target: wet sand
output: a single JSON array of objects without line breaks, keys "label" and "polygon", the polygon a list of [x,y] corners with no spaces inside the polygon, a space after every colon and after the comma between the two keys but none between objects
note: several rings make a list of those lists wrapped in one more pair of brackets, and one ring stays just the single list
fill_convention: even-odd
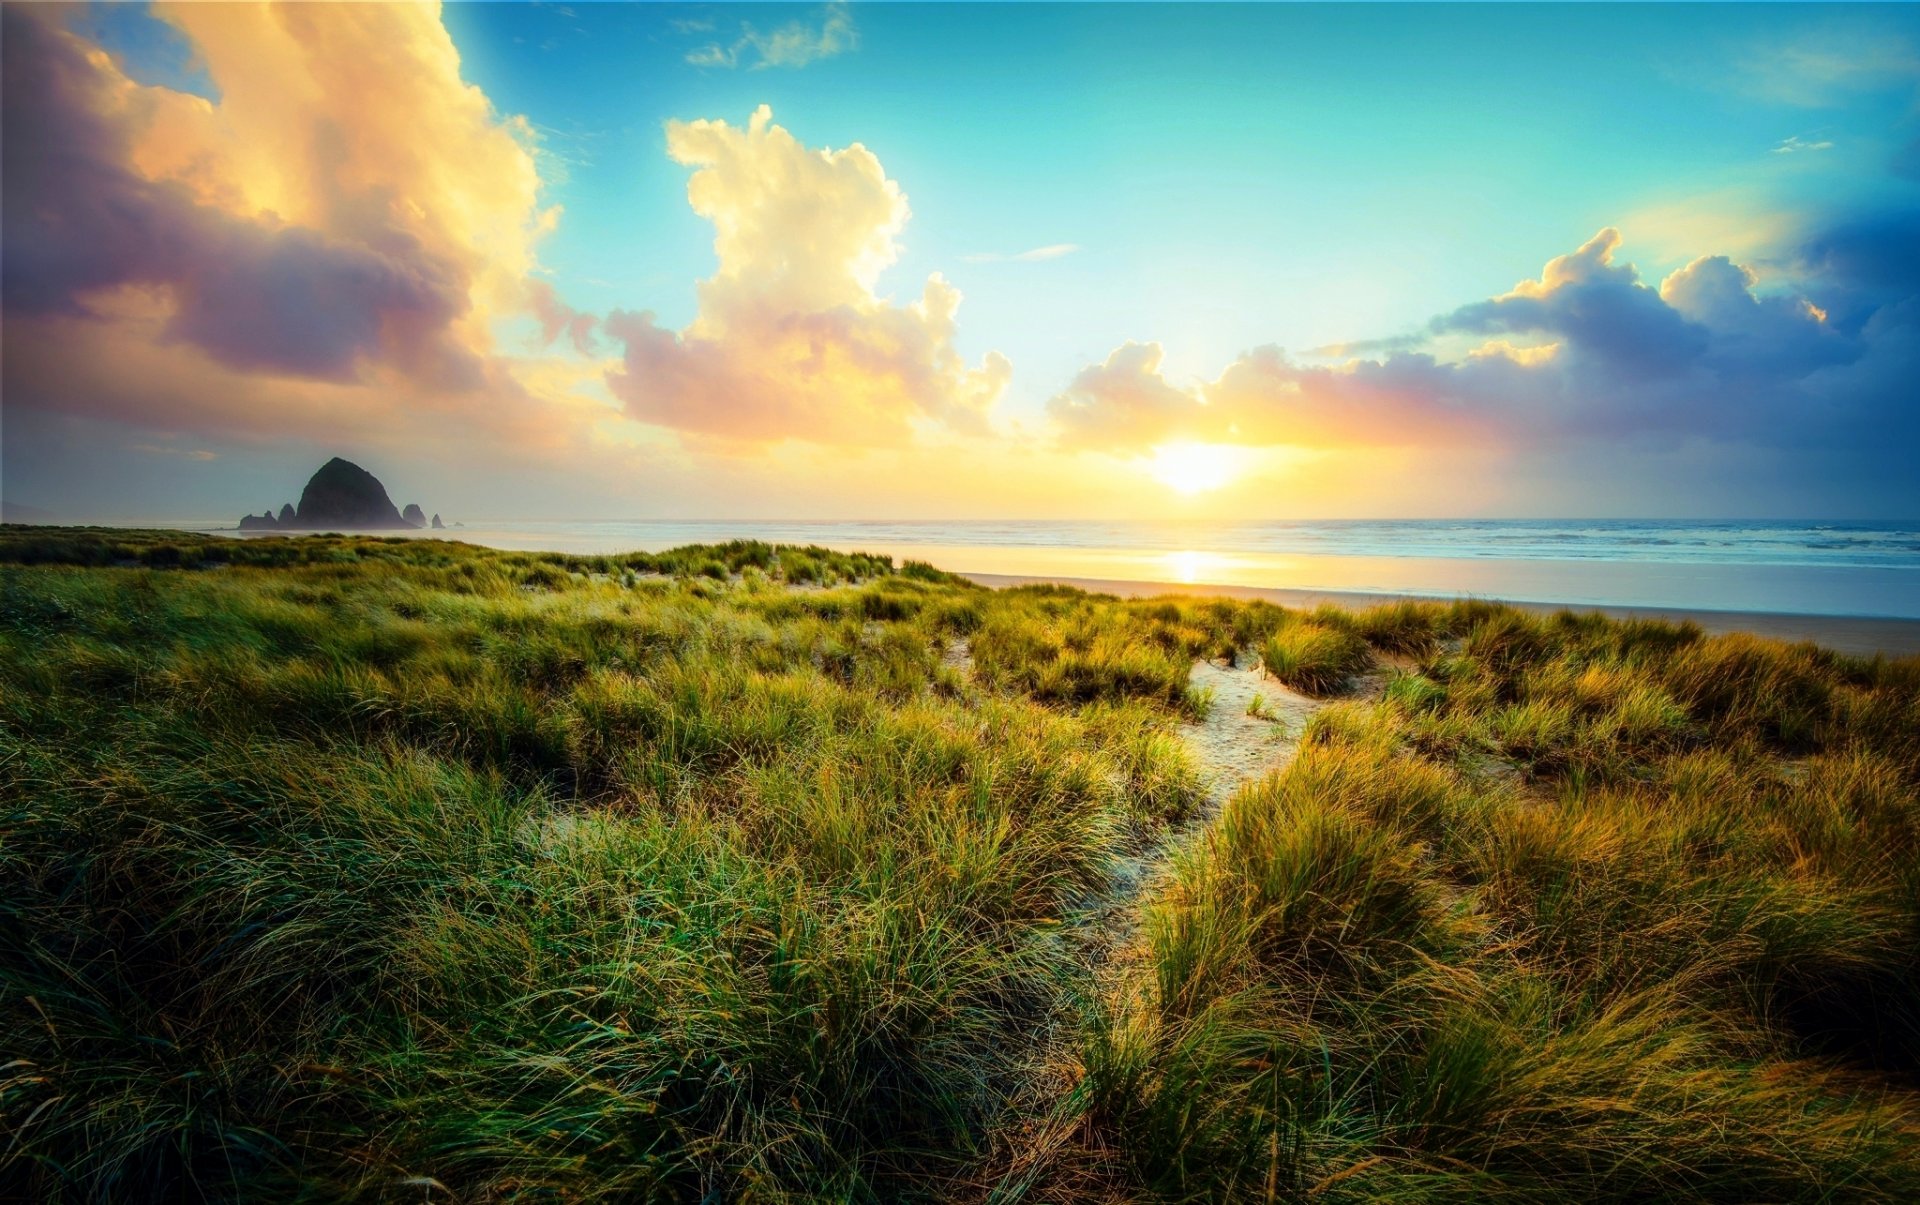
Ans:
[{"label": "wet sand", "polygon": [[[1861,655],[1905,656],[1920,653],[1920,619],[1788,614],[1765,612],[1545,603],[1516,601],[1509,604],[1523,610],[1543,614],[1566,610],[1601,613],[1611,617],[1693,621],[1710,634],[1743,631],[1787,641],[1812,641],[1840,652]],[[1266,600],[1288,607],[1313,607],[1326,604],[1355,609],[1411,598],[1432,601],[1428,595],[1258,587],[1238,585],[1159,582],[1059,576],[963,573],[964,577],[982,585],[997,588],[1034,583],[1054,583],[1126,597],[1180,594]]]}]

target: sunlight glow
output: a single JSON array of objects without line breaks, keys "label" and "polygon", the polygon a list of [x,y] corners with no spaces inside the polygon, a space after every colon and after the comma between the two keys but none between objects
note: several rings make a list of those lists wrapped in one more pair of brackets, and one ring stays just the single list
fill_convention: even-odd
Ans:
[{"label": "sunlight glow", "polygon": [[1157,447],[1149,466],[1150,475],[1180,494],[1193,495],[1226,485],[1239,475],[1243,464],[1243,450],[1231,446],[1190,442],[1180,442]]},{"label": "sunlight glow", "polygon": [[1219,563],[1220,558],[1210,553],[1187,550],[1166,553],[1166,570],[1169,580],[1185,584],[1194,584],[1204,580],[1213,580],[1202,576],[1205,571]]}]

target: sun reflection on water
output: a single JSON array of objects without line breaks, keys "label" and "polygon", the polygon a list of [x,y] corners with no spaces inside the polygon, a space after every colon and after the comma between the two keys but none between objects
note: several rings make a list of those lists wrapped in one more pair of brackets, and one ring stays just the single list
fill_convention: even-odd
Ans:
[{"label": "sun reflection on water", "polygon": [[1218,566],[1219,558],[1211,553],[1189,550],[1166,553],[1165,560],[1169,579],[1185,584],[1193,584],[1203,581],[1202,573]]}]

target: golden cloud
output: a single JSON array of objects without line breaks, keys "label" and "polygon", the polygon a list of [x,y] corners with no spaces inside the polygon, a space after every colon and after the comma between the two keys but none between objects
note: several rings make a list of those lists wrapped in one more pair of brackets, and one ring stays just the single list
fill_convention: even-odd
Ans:
[{"label": "golden cloud", "polygon": [[1426,355],[1397,354],[1384,361],[1357,359],[1332,368],[1300,365],[1275,346],[1258,347],[1234,359],[1215,380],[1182,387],[1167,381],[1160,370],[1163,354],[1160,344],[1127,343],[1100,365],[1087,367],[1047,405],[1063,448],[1136,455],[1172,441],[1308,448],[1380,447],[1473,442],[1487,436],[1486,424],[1450,405],[1444,379],[1449,369]]},{"label": "golden cloud", "polygon": [[809,149],[773,120],[763,104],[744,128],[713,120],[668,123],[668,154],[694,170],[688,184],[688,203],[715,228],[716,272],[698,286],[698,314],[682,332],[664,330],[649,313],[614,312],[605,322],[605,333],[625,345],[622,366],[608,373],[608,386],[638,421],[737,440],[798,440],[837,444],[896,444],[908,438],[917,422],[979,432],[1011,373],[1006,358],[990,352],[977,367],[968,367],[953,343],[960,292],[937,273],[929,277],[918,300],[901,306],[876,294],[879,277],[898,257],[897,237],[909,218],[908,200],[871,151],[857,143],[839,150]]},{"label": "golden cloud", "polygon": [[483,93],[461,80],[458,54],[433,5],[184,5],[155,8],[185,35],[219,94],[218,101],[130,80],[106,53],[66,28],[64,10],[7,8],[6,358],[9,402],[165,430],[329,440],[360,432],[411,443],[428,434],[462,444],[505,435],[534,448],[568,442],[574,419],[530,395],[492,346],[492,318],[539,302],[528,291],[536,244],[557,216],[539,205],[540,179],[525,122],[495,113]]}]

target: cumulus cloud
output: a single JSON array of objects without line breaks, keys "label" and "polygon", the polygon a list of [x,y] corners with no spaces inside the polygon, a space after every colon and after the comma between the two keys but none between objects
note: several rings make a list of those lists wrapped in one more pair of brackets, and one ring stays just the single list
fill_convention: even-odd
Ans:
[{"label": "cumulus cloud", "polygon": [[[88,296],[122,285],[166,289],[173,303],[164,336],[190,342],[229,367],[335,380],[350,380],[363,360],[385,357],[457,373],[469,371],[456,346],[429,346],[466,308],[467,264],[380,213],[356,213],[356,229],[335,231],[289,223],[275,209],[238,213],[197,197],[193,181],[140,173],[135,154],[150,134],[179,136],[194,116],[213,116],[213,108],[159,89],[140,89],[45,14],[8,9],[5,61],[9,90],[35,102],[8,106],[4,155],[7,182],[5,304],[16,315],[91,313]],[[201,149],[211,150],[212,130],[201,130]]]},{"label": "cumulus cloud", "polygon": [[1591,367],[1619,380],[1642,379],[1666,374],[1698,355],[1704,346],[1705,333],[1662,300],[1657,291],[1640,280],[1634,265],[1614,261],[1622,237],[1617,229],[1605,228],[1574,252],[1550,260],[1539,279],[1522,281],[1506,294],[1461,308],[1434,321],[1433,331],[1497,335],[1545,333],[1563,337]]},{"label": "cumulus cloud", "polygon": [[[796,19],[772,30],[762,31],[748,22],[741,22],[739,37],[728,43],[710,42],[687,53],[684,59],[694,66],[713,68],[732,68],[744,65],[755,70],[776,67],[798,68],[857,47],[858,33],[846,4],[829,4],[814,20]],[[674,22],[676,28],[683,32],[714,28],[711,23]]]},{"label": "cumulus cloud", "polygon": [[1160,344],[1129,342],[1112,352],[1103,363],[1082,369],[1063,392],[1049,400],[1049,412],[1061,429],[1065,445],[1106,450],[1149,447],[1179,434],[1197,434],[1203,402],[1190,391],[1168,383],[1162,374],[1163,349]]},{"label": "cumulus cloud", "polygon": [[902,306],[875,294],[879,276],[898,256],[896,238],[910,217],[907,199],[870,150],[858,144],[836,150],[807,149],[760,106],[744,128],[715,120],[668,123],[668,154],[693,169],[687,196],[694,211],[714,225],[717,271],[698,286],[698,316],[679,332],[661,328],[651,313],[613,312],[604,332],[624,346],[622,365],[608,374],[607,385],[635,420],[735,440],[883,444],[903,441],[918,420],[978,431],[1011,372],[1005,358],[990,352],[978,367],[968,367],[953,343],[960,292],[937,273],[928,278],[918,299]]},{"label": "cumulus cloud", "polygon": [[1509,291],[1434,318],[1427,336],[1435,347],[1468,343],[1446,358],[1386,341],[1383,353],[1323,367],[1301,365],[1270,345],[1240,355],[1212,380],[1179,385],[1165,379],[1159,345],[1130,343],[1080,373],[1047,407],[1062,447],[1132,456],[1178,440],[1327,449],[1464,446],[1604,450],[1678,439],[1766,448],[1865,449],[1916,424],[1909,386],[1897,385],[1920,351],[1920,276],[1893,250],[1912,247],[1920,223],[1891,218],[1839,226],[1805,242],[1794,287],[1762,288],[1754,272],[1724,256],[1700,256],[1653,286],[1617,256],[1621,235],[1609,227]]},{"label": "cumulus cloud", "polygon": [[163,429],[322,438],[349,427],[403,434],[457,415],[461,437],[509,432],[537,447],[567,430],[522,389],[491,346],[490,321],[526,307],[535,243],[556,217],[539,206],[540,180],[525,123],[495,114],[483,94],[460,79],[458,54],[433,8],[425,6],[179,6],[156,10],[186,36],[220,100],[133,82],[106,53],[70,30],[64,8],[6,5],[4,19],[4,294],[7,402]]}]

